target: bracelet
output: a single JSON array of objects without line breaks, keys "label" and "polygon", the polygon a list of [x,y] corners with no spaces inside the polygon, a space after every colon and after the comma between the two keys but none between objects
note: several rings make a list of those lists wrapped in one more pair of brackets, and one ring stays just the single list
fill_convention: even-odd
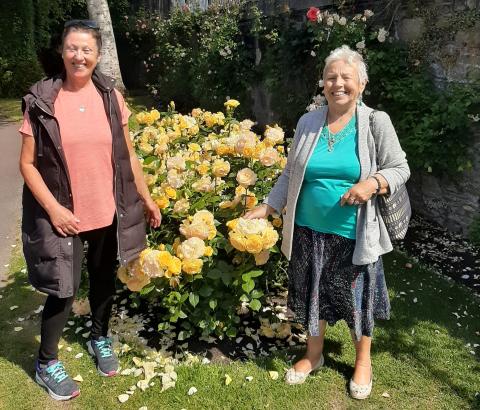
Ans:
[{"label": "bracelet", "polygon": [[375,195],[378,195],[381,189],[381,182],[379,178],[376,176],[374,175],[370,176],[376,181],[377,185],[376,192],[375,190]]}]

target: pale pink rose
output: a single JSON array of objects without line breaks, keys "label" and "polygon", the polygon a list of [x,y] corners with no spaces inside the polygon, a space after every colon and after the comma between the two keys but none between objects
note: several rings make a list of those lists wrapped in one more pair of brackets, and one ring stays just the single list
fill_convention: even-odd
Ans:
[{"label": "pale pink rose", "polygon": [[167,176],[167,180],[169,185],[174,188],[177,189],[183,186],[185,182],[180,173],[175,169],[172,169],[168,171]]},{"label": "pale pink rose", "polygon": [[182,259],[186,258],[187,259],[195,259],[200,258],[204,255],[205,251],[205,244],[203,240],[197,237],[191,237],[180,244],[177,249],[177,255]]},{"label": "pale pink rose", "polygon": [[270,166],[274,165],[279,159],[279,155],[278,151],[274,148],[272,147],[268,147],[270,148],[267,148],[260,154],[259,159],[262,165],[269,167]]}]

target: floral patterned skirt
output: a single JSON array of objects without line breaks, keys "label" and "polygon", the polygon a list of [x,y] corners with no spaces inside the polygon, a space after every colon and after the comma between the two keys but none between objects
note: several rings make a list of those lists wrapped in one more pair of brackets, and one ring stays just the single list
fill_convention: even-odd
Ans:
[{"label": "floral patterned skirt", "polygon": [[390,306],[384,273],[382,260],[380,257],[377,262],[361,266],[352,264],[352,258],[355,245],[355,240],[332,234],[321,233],[306,227],[296,225],[294,230],[293,251],[288,270],[288,306],[294,314],[294,320],[304,325],[310,336],[319,336],[319,320],[326,320],[330,326],[343,319],[354,332],[357,341],[362,335],[371,337],[374,325],[374,319],[389,319],[390,313]]}]

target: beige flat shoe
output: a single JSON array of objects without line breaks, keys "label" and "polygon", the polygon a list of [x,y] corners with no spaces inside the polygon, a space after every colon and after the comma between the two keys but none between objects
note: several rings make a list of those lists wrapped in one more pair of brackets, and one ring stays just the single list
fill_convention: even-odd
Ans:
[{"label": "beige flat shoe", "polygon": [[309,374],[313,373],[314,372],[324,365],[324,358],[323,353],[317,363],[310,371],[306,372],[300,372],[296,371],[293,367],[287,370],[285,377],[285,382],[290,385],[293,385],[300,384],[304,383]]},{"label": "beige flat shoe", "polygon": [[371,376],[370,383],[365,385],[361,385],[354,382],[352,377],[349,383],[349,389],[351,397],[358,400],[362,400],[368,398],[370,395],[372,390],[373,380],[373,374],[371,370]]}]

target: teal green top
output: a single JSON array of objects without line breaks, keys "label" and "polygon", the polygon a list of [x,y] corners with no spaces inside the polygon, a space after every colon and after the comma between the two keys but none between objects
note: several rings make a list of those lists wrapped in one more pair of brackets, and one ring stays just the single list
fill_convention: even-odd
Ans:
[{"label": "teal green top", "polygon": [[323,127],[315,148],[307,164],[302,186],[297,203],[295,221],[297,225],[305,226],[319,232],[336,234],[351,239],[356,239],[356,226],[357,206],[345,205],[340,207],[340,200],[344,193],[354,185],[360,179],[360,165],[357,146],[357,137],[356,116],[354,115],[347,125],[336,134],[330,134],[326,125]]}]

